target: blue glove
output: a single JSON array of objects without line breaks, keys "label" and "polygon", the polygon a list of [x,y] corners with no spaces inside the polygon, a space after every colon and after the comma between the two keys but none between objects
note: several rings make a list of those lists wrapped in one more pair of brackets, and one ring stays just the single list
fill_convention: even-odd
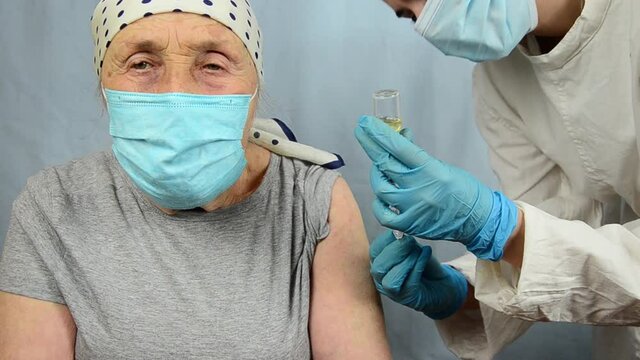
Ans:
[{"label": "blue glove", "polygon": [[439,320],[449,317],[458,311],[466,300],[468,289],[467,281],[461,273],[449,266],[440,264],[436,258],[432,256],[432,249],[428,246],[422,247],[409,235],[398,241],[391,232],[387,231],[378,237],[372,244],[370,250],[370,255],[372,263],[371,271],[376,287],[380,293],[401,304],[422,312],[432,319]]},{"label": "blue glove", "polygon": [[[374,215],[384,227],[402,231],[410,235],[426,239],[455,241],[463,244],[480,259],[496,261],[502,259],[504,246],[518,224],[518,211],[514,203],[499,192],[495,192],[482,184],[466,172],[434,158],[406,138],[408,132],[404,131],[405,137],[395,132],[381,121],[372,117],[362,117],[354,134],[373,163],[371,174],[371,184],[376,197],[373,207]],[[390,206],[398,209],[399,213],[389,210]]]}]

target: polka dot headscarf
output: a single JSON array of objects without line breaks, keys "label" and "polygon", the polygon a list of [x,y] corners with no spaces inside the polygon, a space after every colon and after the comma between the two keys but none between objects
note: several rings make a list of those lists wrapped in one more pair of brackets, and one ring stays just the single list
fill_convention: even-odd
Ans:
[{"label": "polka dot headscarf", "polygon": [[97,75],[100,75],[105,54],[116,34],[130,24],[145,17],[160,13],[181,12],[192,13],[206,16],[228,27],[242,40],[253,60],[261,81],[264,75],[263,70],[261,44],[262,40],[259,26],[248,0],[101,0],[95,8],[91,21],[91,27],[94,43],[94,64]]}]

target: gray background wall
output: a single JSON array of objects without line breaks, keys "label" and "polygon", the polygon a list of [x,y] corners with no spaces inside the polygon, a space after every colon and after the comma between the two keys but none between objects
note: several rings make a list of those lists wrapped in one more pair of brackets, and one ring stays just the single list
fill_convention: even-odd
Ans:
[{"label": "gray background wall", "polygon": [[[368,162],[353,138],[352,131],[360,114],[371,113],[371,93],[380,88],[395,88],[401,90],[403,115],[406,125],[413,128],[419,144],[438,157],[466,169],[488,184],[496,185],[486,157],[486,147],[475,128],[472,119],[470,79],[472,64],[440,55],[413,31],[409,22],[397,20],[392,12],[379,0],[254,0],[253,4],[262,26],[265,39],[267,98],[262,107],[263,114],[277,116],[290,124],[301,141],[342,154],[349,165],[342,172],[350,184],[363,211],[368,233],[372,237],[380,231],[370,211],[371,195],[368,184]],[[98,100],[98,84],[93,72],[89,19],[96,0],[15,1],[0,0],[0,235],[0,242],[4,238],[12,202],[29,176],[44,167],[60,163],[109,146],[106,116]],[[454,358],[443,346],[432,322],[428,318],[384,299],[389,336],[396,359],[450,359]],[[499,359],[586,359],[590,353],[590,330],[585,327],[546,324],[537,326],[500,355]],[[440,259],[447,260],[462,253],[462,248],[440,243],[435,249]]]}]

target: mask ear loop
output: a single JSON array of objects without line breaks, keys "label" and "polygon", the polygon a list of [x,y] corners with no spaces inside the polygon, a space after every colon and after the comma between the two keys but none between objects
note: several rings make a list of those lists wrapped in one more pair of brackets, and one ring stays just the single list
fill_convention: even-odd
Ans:
[{"label": "mask ear loop", "polygon": [[252,95],[250,99],[250,103],[251,102],[255,99],[257,95],[259,90],[259,86],[257,86],[256,89]]},{"label": "mask ear loop", "polygon": [[101,92],[104,99],[107,110],[108,113],[109,109],[109,103],[105,90],[104,86],[101,83],[100,88],[101,86]]}]

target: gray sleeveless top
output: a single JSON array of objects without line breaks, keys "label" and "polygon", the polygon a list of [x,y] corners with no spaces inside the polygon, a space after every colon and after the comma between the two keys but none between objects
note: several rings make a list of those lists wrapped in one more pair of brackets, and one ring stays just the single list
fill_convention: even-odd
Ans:
[{"label": "gray sleeveless top", "polygon": [[308,327],[311,267],[317,242],[329,234],[328,218],[332,189],[338,173],[273,154],[263,182],[257,191],[241,204],[210,213],[191,211],[170,217],[159,211],[129,181],[110,152],[105,152],[44,171],[29,180],[26,188],[15,202],[9,229],[0,263],[0,290],[34,298],[68,305],[77,326],[76,359],[310,359]]}]

